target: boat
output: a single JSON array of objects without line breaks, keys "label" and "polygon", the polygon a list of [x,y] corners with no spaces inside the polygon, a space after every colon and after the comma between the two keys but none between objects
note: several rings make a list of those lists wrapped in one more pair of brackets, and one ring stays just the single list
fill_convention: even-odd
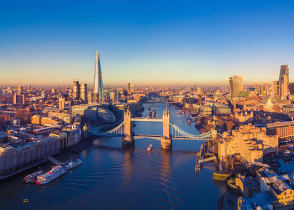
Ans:
[{"label": "boat", "polygon": [[213,172],[213,179],[217,181],[224,181],[232,174],[230,173],[222,172],[218,171],[214,171],[216,172]]},{"label": "boat", "polygon": [[152,149],[152,144],[151,144],[147,147],[147,151],[151,151]]},{"label": "boat", "polygon": [[36,182],[37,185],[41,185],[46,184],[62,175],[66,173],[67,171],[67,169],[62,166],[58,165],[57,166],[53,166],[50,171],[47,172],[43,174],[38,176]]},{"label": "boat", "polygon": [[64,164],[63,164],[66,169],[68,170],[73,168],[81,164],[83,162],[79,159],[75,159],[77,160],[72,160],[64,162]]},{"label": "boat", "polygon": [[35,172],[24,177],[24,182],[27,183],[34,183],[36,181],[37,177],[38,176],[44,173],[44,171],[42,170],[38,170],[40,171]]}]

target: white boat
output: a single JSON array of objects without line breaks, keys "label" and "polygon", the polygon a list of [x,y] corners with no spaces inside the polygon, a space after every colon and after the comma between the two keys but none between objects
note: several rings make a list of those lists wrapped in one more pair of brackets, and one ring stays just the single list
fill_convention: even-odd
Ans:
[{"label": "white boat", "polygon": [[50,171],[47,172],[43,174],[38,176],[36,182],[37,185],[41,185],[46,184],[51,181],[66,173],[67,171],[67,169],[59,165],[55,166],[53,166]]},{"label": "white boat", "polygon": [[81,164],[83,162],[79,159],[75,159],[77,160],[72,160],[64,162],[64,167],[68,170],[73,168]]},{"label": "white boat", "polygon": [[27,183],[34,183],[36,180],[37,176],[38,176],[44,173],[44,171],[42,170],[38,170],[40,171],[35,172],[24,177],[24,182]]},{"label": "white boat", "polygon": [[151,151],[152,149],[152,144],[151,144],[147,147],[147,151]]}]

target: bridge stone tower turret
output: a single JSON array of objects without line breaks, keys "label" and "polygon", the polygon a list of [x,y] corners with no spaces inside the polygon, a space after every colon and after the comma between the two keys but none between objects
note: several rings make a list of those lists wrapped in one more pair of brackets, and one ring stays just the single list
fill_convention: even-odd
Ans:
[{"label": "bridge stone tower turret", "polygon": [[129,107],[124,113],[124,133],[123,142],[122,140],[123,144],[123,145],[132,144],[134,144],[134,141],[132,133],[132,128],[131,113]]},{"label": "bridge stone tower turret", "polygon": [[170,112],[166,109],[163,113],[163,133],[161,141],[161,145],[162,149],[170,149],[172,144],[172,141],[170,133]]}]

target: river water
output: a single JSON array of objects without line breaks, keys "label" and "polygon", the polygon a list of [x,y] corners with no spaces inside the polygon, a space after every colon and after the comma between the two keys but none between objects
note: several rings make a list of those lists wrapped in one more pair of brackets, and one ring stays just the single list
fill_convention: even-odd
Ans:
[{"label": "river water", "polygon": [[[44,186],[38,186],[22,183],[22,179],[26,174],[19,175],[0,185],[0,209],[116,209],[198,209],[202,210],[217,209],[217,203],[226,190],[225,186],[212,180],[212,175],[214,168],[212,164],[206,164],[197,175],[195,171],[195,153],[200,147],[202,142],[184,140],[173,141],[172,151],[163,151],[160,147],[160,141],[151,139],[144,139],[136,140],[134,148],[122,150],[121,143],[121,138],[107,137],[94,140],[91,146],[79,152],[69,152],[56,156],[60,160],[71,158],[80,158],[84,163],[63,176]],[[147,122],[137,122],[134,128],[135,134],[162,134],[162,123]],[[179,127],[188,132],[197,133],[193,124],[189,126],[184,115],[179,113],[174,106],[167,106],[171,113],[171,120]],[[156,110],[157,117],[161,117],[163,110],[167,107],[163,104],[144,104],[145,109],[143,116],[149,116],[149,108],[153,106]],[[149,144],[153,144],[153,149],[150,153],[145,150]],[[45,164],[43,168],[50,168],[50,164]],[[24,203],[22,199],[28,199],[29,203]]]}]

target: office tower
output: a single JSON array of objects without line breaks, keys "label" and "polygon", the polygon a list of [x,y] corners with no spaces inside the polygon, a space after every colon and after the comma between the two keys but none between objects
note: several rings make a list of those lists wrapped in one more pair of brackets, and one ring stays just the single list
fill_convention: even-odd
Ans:
[{"label": "office tower", "polygon": [[268,83],[265,83],[264,86],[264,93],[267,95],[269,92],[269,88]]},{"label": "office tower", "polygon": [[17,91],[19,95],[21,95],[23,91],[23,88],[20,84],[18,87],[18,91]]},{"label": "office tower", "polygon": [[131,94],[135,92],[135,89],[134,84],[133,84],[129,82],[128,85],[128,89],[127,87],[128,94]]},{"label": "office tower", "polygon": [[243,83],[242,76],[237,75],[233,75],[235,76],[229,78],[230,87],[231,91],[231,97],[235,97],[239,96],[239,93],[243,91]]},{"label": "office tower", "polygon": [[80,97],[80,85],[78,80],[75,80],[73,83],[73,98],[75,99],[79,99]]},{"label": "office tower", "polygon": [[111,91],[109,94],[110,98],[110,102],[113,104],[117,102],[117,95],[116,97],[117,93],[116,91]]},{"label": "office tower", "polygon": [[19,105],[20,104],[25,104],[25,96],[23,93],[22,95],[18,93],[14,93],[13,100],[13,104]]},{"label": "office tower", "polygon": [[281,65],[279,80],[280,84],[280,97],[281,99],[285,99],[288,94],[289,75],[289,70],[288,65]]},{"label": "office tower", "polygon": [[290,95],[294,95],[294,83],[289,83],[288,87]]},{"label": "office tower", "polygon": [[272,88],[272,94],[277,97],[278,96],[280,96],[280,85],[279,81],[273,81]]},{"label": "office tower", "polygon": [[88,102],[88,104],[89,104],[94,102],[94,98],[93,93],[94,92],[90,91],[89,90],[87,98]]},{"label": "office tower", "polygon": [[87,84],[83,83],[81,83],[80,86],[80,95],[81,99],[85,102],[87,102],[88,95],[87,91],[88,93],[87,88]]},{"label": "office tower", "polygon": [[121,93],[118,91],[116,91],[116,102],[119,103],[121,102]]},{"label": "office tower", "polygon": [[101,68],[100,59],[98,51],[97,50],[96,55],[95,69],[94,76],[94,94],[95,102],[104,102],[104,91],[103,87],[102,72]]},{"label": "office tower", "polygon": [[59,97],[59,110],[61,111],[65,109],[65,98],[63,97]]}]

